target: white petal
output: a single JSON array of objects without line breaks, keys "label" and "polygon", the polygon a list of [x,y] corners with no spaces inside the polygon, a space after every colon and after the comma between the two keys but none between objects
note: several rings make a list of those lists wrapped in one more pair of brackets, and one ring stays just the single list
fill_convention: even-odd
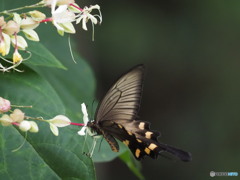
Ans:
[{"label": "white petal", "polygon": [[[17,47],[22,50],[25,50],[26,47],[28,47],[28,45],[25,39],[21,36],[17,36]],[[13,37],[12,35],[11,40],[15,47],[16,44],[16,40],[14,35]]]},{"label": "white petal", "polygon": [[67,11],[68,6],[66,5],[61,5],[51,14],[56,14],[65,12],[66,11]]},{"label": "white petal", "polygon": [[23,31],[27,39],[28,38],[30,40],[35,41],[39,41],[39,39],[38,35],[34,30],[30,29],[24,29],[21,31]]},{"label": "white petal", "polygon": [[57,0],[52,0],[51,7],[51,13],[54,14],[57,2]]},{"label": "white petal", "polygon": [[59,135],[59,132],[57,126],[53,125],[55,124],[49,123],[50,127],[51,130],[54,135],[57,136]]},{"label": "white petal", "polygon": [[87,31],[87,29],[86,22],[87,22],[85,17],[82,22],[82,28]]},{"label": "white petal", "polygon": [[85,15],[81,15],[77,20],[76,18],[76,24],[80,23],[81,20],[85,17],[87,17]]},{"label": "white petal", "polygon": [[50,123],[53,124],[58,127],[64,127],[70,125],[71,121],[66,116],[62,115],[58,115],[56,116],[52,119],[48,121],[52,122]]},{"label": "white petal", "polygon": [[72,23],[70,22],[66,23],[58,24],[63,27],[65,32],[74,34],[75,33],[76,33],[75,29]]},{"label": "white petal", "polygon": [[53,21],[54,26],[59,30],[64,31],[64,29],[55,21]]},{"label": "white petal", "polygon": [[82,128],[79,132],[78,130],[78,133],[79,135],[84,136],[85,134],[86,128],[88,127],[85,126],[83,127]]},{"label": "white petal", "polygon": [[97,20],[93,15],[89,14],[88,15],[89,19],[95,24],[97,24]]},{"label": "white petal", "polygon": [[9,53],[10,49],[10,45],[11,41],[10,36],[2,32],[2,34],[4,38],[5,47],[6,55]]},{"label": "white petal", "polygon": [[87,111],[86,106],[83,102],[81,105],[83,114],[83,121],[86,126],[89,121],[88,115]]},{"label": "white petal", "polygon": [[21,24],[21,18],[19,14],[15,13],[13,13],[13,17],[14,15],[13,19],[17,24]]}]

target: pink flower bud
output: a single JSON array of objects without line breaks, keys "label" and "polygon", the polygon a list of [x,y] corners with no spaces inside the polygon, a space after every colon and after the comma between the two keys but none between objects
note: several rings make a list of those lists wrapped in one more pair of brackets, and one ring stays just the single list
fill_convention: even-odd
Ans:
[{"label": "pink flower bud", "polygon": [[0,113],[7,112],[11,109],[11,105],[10,101],[5,99],[1,97],[0,98]]}]

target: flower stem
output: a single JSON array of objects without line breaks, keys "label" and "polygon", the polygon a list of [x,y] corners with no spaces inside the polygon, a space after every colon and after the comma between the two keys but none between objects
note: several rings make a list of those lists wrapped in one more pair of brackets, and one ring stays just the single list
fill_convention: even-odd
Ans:
[{"label": "flower stem", "polygon": [[17,108],[15,107],[20,108],[32,108],[33,106],[32,105],[28,106],[21,106],[15,105],[11,105],[11,107]]},{"label": "flower stem", "polygon": [[45,22],[49,22],[53,21],[53,18],[47,18],[39,22],[41,23]]},{"label": "flower stem", "polygon": [[81,123],[76,123],[72,122],[69,124],[79,126],[85,126],[85,124]]},{"label": "flower stem", "polygon": [[24,117],[27,121],[29,119],[42,121],[46,122],[48,120],[45,120],[41,117],[34,117],[26,116]]},{"label": "flower stem", "polygon": [[83,11],[83,9],[77,6],[72,3],[68,4],[71,6],[72,6],[81,11]]},{"label": "flower stem", "polygon": [[35,4],[26,6],[13,9],[9,10],[7,10],[0,12],[0,13],[7,14],[13,12],[18,11],[23,9],[34,8],[44,7],[45,6],[43,2],[44,1],[41,1]]}]

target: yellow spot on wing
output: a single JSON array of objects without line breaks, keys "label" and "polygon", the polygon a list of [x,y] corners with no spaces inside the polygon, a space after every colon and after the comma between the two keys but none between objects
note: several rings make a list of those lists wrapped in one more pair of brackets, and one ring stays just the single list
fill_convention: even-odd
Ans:
[{"label": "yellow spot on wing", "polygon": [[142,140],[138,139],[136,140],[140,143],[142,143]]},{"label": "yellow spot on wing", "polygon": [[123,128],[122,125],[118,124],[118,127],[122,129]]},{"label": "yellow spot on wing", "polygon": [[148,130],[145,134],[145,137],[149,139],[151,139],[151,136],[153,133],[149,131]]},{"label": "yellow spot on wing", "polygon": [[129,141],[128,140],[124,140],[123,142],[127,147],[129,145]]},{"label": "yellow spot on wing", "polygon": [[157,146],[157,145],[153,143],[151,143],[148,147],[149,149],[153,150],[158,147]]},{"label": "yellow spot on wing", "polygon": [[126,132],[131,136],[134,135],[129,131]]},{"label": "yellow spot on wing", "polygon": [[143,130],[144,130],[145,124],[146,123],[142,122],[139,124],[139,128]]},{"label": "yellow spot on wing", "polygon": [[145,151],[149,156],[150,152],[150,149],[149,148],[145,148],[144,152]]},{"label": "yellow spot on wing", "polygon": [[140,151],[141,153],[140,149],[136,149],[135,154],[136,157],[138,158],[140,155]]}]

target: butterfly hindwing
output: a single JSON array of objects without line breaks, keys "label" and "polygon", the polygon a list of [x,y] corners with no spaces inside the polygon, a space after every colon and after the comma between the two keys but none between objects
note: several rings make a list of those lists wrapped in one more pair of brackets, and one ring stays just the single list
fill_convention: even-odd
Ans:
[{"label": "butterfly hindwing", "polygon": [[[161,150],[162,149],[158,146],[158,142],[155,140],[159,134],[158,132],[151,131],[148,127],[147,131],[146,129],[139,129],[139,125],[145,123],[146,123],[146,126],[149,126],[149,123],[141,121],[128,121],[128,123],[125,119],[125,124],[123,120],[118,123],[116,123],[112,121],[104,121],[100,124],[104,132],[108,132],[116,138],[123,142],[126,146],[127,145],[132,152],[136,159],[142,159],[145,155],[149,156],[153,158],[156,158]],[[146,137],[146,132],[148,132],[153,135],[150,137]],[[107,142],[109,143],[108,139]],[[133,128],[128,128],[131,127]]]}]

